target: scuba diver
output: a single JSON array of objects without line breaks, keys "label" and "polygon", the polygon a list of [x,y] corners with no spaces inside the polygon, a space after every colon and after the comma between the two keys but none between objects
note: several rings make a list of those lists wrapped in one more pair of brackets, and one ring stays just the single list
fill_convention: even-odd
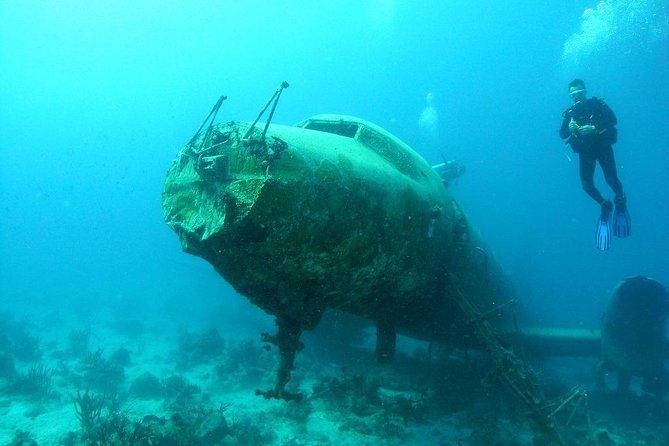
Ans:
[{"label": "scuba diver", "polygon": [[[585,85],[582,80],[576,79],[569,83],[569,94],[573,100],[574,104],[563,113],[563,119],[559,134],[579,157],[579,174],[584,191],[601,206],[596,235],[596,247],[603,251],[609,249],[611,235],[624,238],[631,234],[631,221],[622,184],[617,175],[612,145],[617,141],[616,117],[610,107],[602,100],[595,97],[587,98]],[[601,166],[606,182],[614,192],[615,212],[611,200],[604,198],[594,184],[594,172],[597,161]],[[610,224],[610,218],[613,210],[613,218]]]},{"label": "scuba diver", "polygon": [[466,170],[463,164],[455,160],[447,160],[442,156],[445,162],[432,166],[432,167],[441,177],[445,186],[447,186],[452,182],[457,180],[460,176],[464,174]]}]

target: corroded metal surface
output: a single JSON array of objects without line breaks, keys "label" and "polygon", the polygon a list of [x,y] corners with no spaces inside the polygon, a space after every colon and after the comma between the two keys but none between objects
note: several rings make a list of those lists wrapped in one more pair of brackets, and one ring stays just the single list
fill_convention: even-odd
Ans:
[{"label": "corroded metal surface", "polygon": [[[489,252],[439,177],[419,155],[393,136],[373,124],[350,117],[324,116],[305,121],[301,127],[270,125],[264,141],[254,129],[246,140],[249,123],[229,123],[215,126],[208,141],[197,139],[180,152],[168,173],[162,201],[166,222],[179,236],[185,251],[205,258],[236,290],[269,313],[289,318],[308,330],[315,327],[324,311],[335,308],[395,327],[400,331],[427,340],[466,341],[469,329],[451,298],[454,291],[465,293],[483,313],[510,299],[511,292]],[[335,130],[348,136],[330,133]]]},{"label": "corroded metal surface", "polygon": [[604,316],[601,339],[601,355],[604,369],[615,370],[619,375],[619,384],[625,387],[630,376],[639,376],[645,378],[650,386],[655,386],[658,393],[667,385],[668,376],[664,364],[667,357],[667,345],[666,330],[669,313],[669,293],[665,287],[655,280],[642,276],[626,278],[615,288]]}]

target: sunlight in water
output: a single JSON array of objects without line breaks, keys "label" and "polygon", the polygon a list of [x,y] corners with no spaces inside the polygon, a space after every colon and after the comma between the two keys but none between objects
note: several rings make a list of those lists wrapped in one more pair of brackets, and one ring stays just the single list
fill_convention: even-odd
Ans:
[{"label": "sunlight in water", "polygon": [[393,29],[397,14],[397,0],[375,0],[368,3],[368,9],[370,16],[371,25],[376,32],[383,33],[390,33]]}]

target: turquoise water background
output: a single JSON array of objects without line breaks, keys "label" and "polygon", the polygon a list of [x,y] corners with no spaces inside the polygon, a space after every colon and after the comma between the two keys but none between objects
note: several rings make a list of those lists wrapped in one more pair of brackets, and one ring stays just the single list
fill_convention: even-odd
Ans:
[{"label": "turquoise water background", "polygon": [[[37,313],[55,308],[123,305],[140,315],[162,305],[174,309],[174,318],[189,312],[219,324],[223,332],[268,325],[265,316],[233,292],[204,262],[181,253],[177,238],[163,223],[160,201],[164,175],[178,150],[188,141],[220,94],[229,96],[219,115],[221,120],[252,120],[282,80],[292,84],[283,96],[273,121],[290,125],[316,113],[343,113],[373,121],[402,138],[435,165],[444,157],[465,163],[468,172],[451,189],[515,283],[530,320],[540,324],[597,327],[612,288],[625,277],[643,273],[669,285],[669,149],[669,45],[666,1],[612,1],[598,9],[594,2],[456,1],[216,1],[180,2],[158,1],[7,1],[0,3],[0,269],[0,305],[8,308],[21,307]],[[566,84],[575,76],[584,79],[591,95],[603,97],[619,117],[619,141],[615,148],[619,173],[627,193],[634,224],[632,238],[614,241],[610,252],[598,252],[593,245],[598,207],[580,189],[576,160],[568,161],[557,133],[563,110],[570,105]],[[434,95],[431,139],[422,134],[418,123],[429,92]],[[607,196],[613,195],[598,173],[597,182]]]}]

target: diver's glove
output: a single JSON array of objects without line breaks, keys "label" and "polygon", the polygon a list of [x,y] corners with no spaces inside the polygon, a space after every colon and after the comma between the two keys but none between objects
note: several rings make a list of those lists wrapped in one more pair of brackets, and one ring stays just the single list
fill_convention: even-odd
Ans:
[{"label": "diver's glove", "polygon": [[588,135],[593,133],[597,130],[596,129],[594,125],[584,125],[578,127],[578,133],[582,135]]},{"label": "diver's glove", "polygon": [[568,127],[570,132],[574,135],[588,135],[594,133],[596,129],[594,125],[585,125],[579,126],[573,118],[572,118],[569,123]]}]

